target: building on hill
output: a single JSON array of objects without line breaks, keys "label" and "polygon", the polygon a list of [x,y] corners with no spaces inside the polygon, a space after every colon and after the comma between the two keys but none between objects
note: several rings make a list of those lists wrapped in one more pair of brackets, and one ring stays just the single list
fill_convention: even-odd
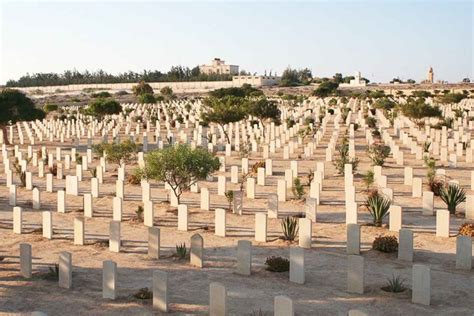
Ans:
[{"label": "building on hill", "polygon": [[214,58],[211,63],[211,65],[203,65],[199,66],[201,73],[208,74],[221,74],[238,75],[239,73],[239,66],[237,65],[229,65],[225,64],[225,61],[220,59],[221,58]]}]

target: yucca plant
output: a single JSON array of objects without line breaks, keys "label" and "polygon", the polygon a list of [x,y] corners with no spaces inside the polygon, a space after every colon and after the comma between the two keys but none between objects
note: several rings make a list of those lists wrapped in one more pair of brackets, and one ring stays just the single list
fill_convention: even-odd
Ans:
[{"label": "yucca plant", "polygon": [[176,246],[176,254],[180,260],[185,258],[187,253],[186,245],[184,242],[183,244],[177,245]]},{"label": "yucca plant", "polygon": [[391,203],[390,199],[380,194],[376,194],[369,196],[366,200],[366,206],[368,210],[372,216],[374,225],[380,227],[383,219],[388,213]]},{"label": "yucca plant", "polygon": [[404,280],[399,276],[392,275],[392,277],[387,279],[387,285],[381,289],[388,292],[399,293],[405,291]]},{"label": "yucca plant", "polygon": [[451,183],[446,186],[440,189],[440,196],[442,200],[446,203],[448,209],[451,214],[455,214],[457,206],[466,200],[466,195],[465,190],[458,185],[454,183]]},{"label": "yucca plant", "polygon": [[298,220],[297,218],[288,216],[282,219],[281,220],[281,225],[283,233],[283,239],[286,240],[291,241],[295,240],[299,230],[298,225]]}]

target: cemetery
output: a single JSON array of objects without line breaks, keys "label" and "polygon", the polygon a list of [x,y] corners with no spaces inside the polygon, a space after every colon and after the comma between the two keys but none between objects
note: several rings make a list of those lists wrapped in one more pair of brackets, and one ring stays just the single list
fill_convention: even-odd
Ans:
[{"label": "cemetery", "polygon": [[[248,86],[215,90],[196,97],[175,97],[153,102],[120,103],[109,99],[78,106],[71,102],[45,115],[15,116],[2,120],[0,174],[0,304],[5,312],[41,315],[150,315],[155,314],[190,315],[474,315],[474,274],[472,261],[474,228],[474,100],[469,92],[462,98],[441,98],[434,94],[423,97],[377,93],[342,96],[316,93],[293,100]],[[132,88],[137,98],[154,90],[143,82]],[[2,93],[20,93],[5,89]]]}]

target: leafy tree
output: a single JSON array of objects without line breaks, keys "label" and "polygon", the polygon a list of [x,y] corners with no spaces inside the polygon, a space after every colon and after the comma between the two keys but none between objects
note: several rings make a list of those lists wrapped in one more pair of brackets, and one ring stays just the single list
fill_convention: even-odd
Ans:
[{"label": "leafy tree", "polygon": [[146,94],[139,95],[138,98],[140,103],[152,103],[150,104],[156,103],[156,100],[153,94],[145,93]]},{"label": "leafy tree", "polygon": [[400,105],[400,108],[404,116],[414,120],[417,125],[421,126],[424,118],[431,117],[440,117],[442,113],[439,107],[430,105],[425,103],[423,99],[410,99],[405,103]]},{"label": "leafy tree", "polygon": [[37,107],[36,109],[34,102],[23,93],[17,90],[11,89],[5,89],[0,92],[0,126],[3,132],[4,143],[9,144],[7,136],[7,132],[6,128],[8,124],[15,123],[19,121],[30,121],[38,119],[43,119],[45,116],[45,112]]},{"label": "leafy tree", "polygon": [[312,80],[312,73],[310,69],[306,68],[298,70],[287,67],[289,68],[285,69],[281,77],[280,86],[290,86],[305,85],[309,84]]},{"label": "leafy tree", "polygon": [[335,75],[333,77],[333,81],[338,84],[342,83],[344,82],[343,77],[341,73],[335,73]]},{"label": "leafy tree", "polygon": [[329,96],[335,93],[339,85],[338,83],[331,81],[324,81],[326,82],[322,82],[313,93],[312,95],[314,96],[321,97],[321,98]]},{"label": "leafy tree", "polygon": [[136,97],[144,94],[153,94],[153,88],[148,84],[144,81],[140,81],[138,84],[132,87],[132,91]]},{"label": "leafy tree", "polygon": [[245,99],[238,97],[231,96],[227,96],[222,98],[210,97],[206,98],[203,102],[204,110],[201,114],[201,118],[205,123],[211,122],[216,123],[220,125],[226,137],[228,143],[230,144],[230,139],[224,127],[226,124],[240,121],[241,120],[246,117],[245,105],[246,101]]},{"label": "leafy tree", "polygon": [[210,175],[219,169],[220,165],[219,159],[205,149],[199,148],[192,149],[189,145],[180,144],[178,145],[169,147],[159,150],[153,151],[146,155],[145,160],[145,168],[141,171],[144,178],[168,183],[175,195],[179,204],[181,194],[189,189],[191,185],[200,180],[204,180]]},{"label": "leafy tree", "polygon": [[259,119],[260,123],[264,126],[264,120],[270,119],[275,122],[280,123],[280,118],[281,112],[278,107],[277,103],[266,98],[258,98],[260,99],[248,101],[247,110],[249,114]]},{"label": "leafy tree", "polygon": [[98,99],[89,104],[88,107],[85,109],[84,114],[94,116],[100,119],[104,116],[107,115],[117,114],[121,112],[122,110],[122,106],[116,101],[112,99]]},{"label": "leafy tree", "polygon": [[127,140],[119,144],[115,143],[110,144],[106,143],[97,144],[92,146],[93,152],[97,155],[101,156],[105,153],[107,161],[111,163],[120,164],[125,163],[125,164],[129,163],[134,160],[136,154],[138,150],[138,146],[130,140]]}]

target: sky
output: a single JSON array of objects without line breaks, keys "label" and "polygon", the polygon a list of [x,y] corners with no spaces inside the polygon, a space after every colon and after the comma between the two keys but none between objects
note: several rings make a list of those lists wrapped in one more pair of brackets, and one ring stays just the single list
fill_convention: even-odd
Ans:
[{"label": "sky", "polygon": [[0,0],[0,84],[28,73],[47,72],[60,72],[74,69],[92,71],[102,69],[113,74],[130,70],[139,72],[145,69],[168,71],[172,65],[193,66],[210,63],[211,58],[218,57],[247,71],[262,74],[266,71],[281,74],[285,68],[311,68],[314,77],[332,76],[336,71],[351,76],[356,70],[373,82],[387,82],[394,78],[422,80],[426,78],[429,67],[433,67],[436,79],[459,83],[465,76],[474,79],[474,19],[474,1],[406,1],[287,1],[215,1],[209,2],[187,1],[122,1],[118,2],[106,1],[24,1]]}]

